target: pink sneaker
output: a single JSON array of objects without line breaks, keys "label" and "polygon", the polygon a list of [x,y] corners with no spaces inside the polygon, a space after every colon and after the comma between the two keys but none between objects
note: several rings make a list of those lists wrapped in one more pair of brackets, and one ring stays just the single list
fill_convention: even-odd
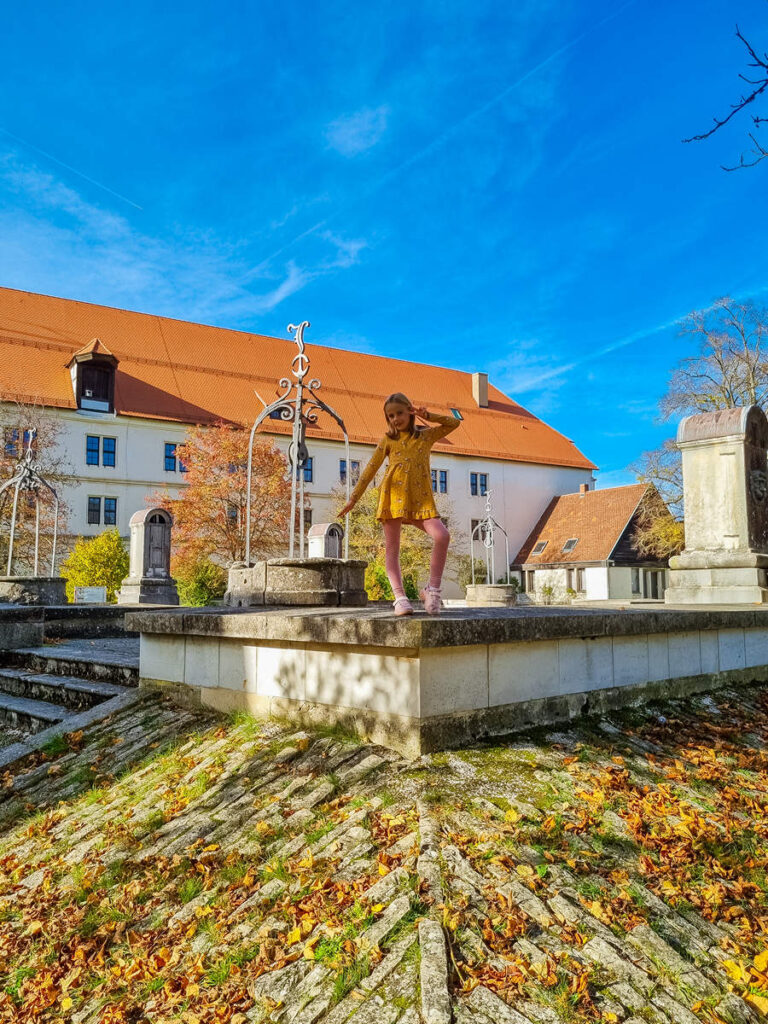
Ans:
[{"label": "pink sneaker", "polygon": [[441,592],[439,588],[433,587],[428,585],[420,593],[420,597],[424,604],[425,612],[429,615],[440,615],[442,603],[441,600]]},{"label": "pink sneaker", "polygon": [[403,616],[412,615],[414,611],[413,607],[407,597],[398,597],[394,603],[394,612],[395,616]]}]

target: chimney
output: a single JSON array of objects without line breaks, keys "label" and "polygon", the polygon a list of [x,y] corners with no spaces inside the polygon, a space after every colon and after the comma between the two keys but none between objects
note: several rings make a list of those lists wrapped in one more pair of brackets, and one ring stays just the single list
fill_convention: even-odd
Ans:
[{"label": "chimney", "polygon": [[580,484],[579,493],[581,497],[589,491],[589,484],[587,483]]},{"label": "chimney", "polygon": [[473,397],[479,408],[488,408],[488,377],[487,373],[481,372],[474,372],[472,375],[472,387]]}]

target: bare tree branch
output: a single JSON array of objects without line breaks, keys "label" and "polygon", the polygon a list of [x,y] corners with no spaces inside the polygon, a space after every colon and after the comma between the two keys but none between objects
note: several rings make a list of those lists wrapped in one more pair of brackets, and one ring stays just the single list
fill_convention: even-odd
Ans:
[{"label": "bare tree branch", "polygon": [[[684,143],[706,140],[726,125],[759,97],[765,93],[768,88],[768,54],[759,55],[736,25],[736,36],[743,43],[751,60],[747,66],[759,70],[759,77],[753,78],[741,72],[738,77],[753,89],[747,94],[742,94],[738,102],[731,105],[731,111],[723,118],[715,117],[713,126],[707,131],[682,140]],[[754,166],[768,156],[768,150],[756,139],[754,134],[750,131],[749,136],[754,148],[740,155],[739,163],[734,166],[721,165],[723,170],[731,171]],[[756,128],[768,119],[754,114],[751,119]],[[745,159],[746,154],[751,155],[755,159]]]}]

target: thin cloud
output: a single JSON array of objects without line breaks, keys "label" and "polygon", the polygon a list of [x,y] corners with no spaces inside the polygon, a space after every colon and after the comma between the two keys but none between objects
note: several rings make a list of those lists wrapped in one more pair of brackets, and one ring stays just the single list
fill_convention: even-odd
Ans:
[{"label": "thin cloud", "polygon": [[354,113],[331,122],[326,128],[325,135],[328,146],[346,157],[355,157],[374,147],[381,139],[386,131],[389,113],[388,107],[380,106],[376,108],[364,108]]},{"label": "thin cloud", "polygon": [[254,298],[254,311],[265,312],[272,310],[287,298],[302,289],[315,275],[298,267],[291,261],[288,265],[286,278],[274,289],[268,293]]},{"label": "thin cloud", "polygon": [[[421,162],[441,148],[469,125],[498,105],[523,84],[568,52],[578,46],[582,41],[619,16],[630,7],[636,4],[638,0],[628,0],[622,5],[555,50],[498,93],[450,126],[420,149],[374,181],[355,198],[298,234],[262,260],[257,269],[261,268],[299,242],[331,224],[344,213],[368,199],[413,166]],[[341,119],[332,124],[341,126],[356,116],[352,114],[351,118]]]},{"label": "thin cloud", "polygon": [[96,187],[138,210],[143,211],[142,207],[129,198],[101,183],[37,146],[0,126],[0,132],[17,143],[36,152]]}]

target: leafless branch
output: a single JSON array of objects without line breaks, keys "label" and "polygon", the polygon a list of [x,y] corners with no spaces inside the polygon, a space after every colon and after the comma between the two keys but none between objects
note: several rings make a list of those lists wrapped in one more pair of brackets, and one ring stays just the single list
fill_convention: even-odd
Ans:
[{"label": "leafless branch", "polygon": [[[768,52],[760,56],[736,25],[736,36],[744,45],[751,59],[747,67],[759,69],[759,77],[754,78],[743,73],[738,74],[741,80],[754,88],[747,94],[742,94],[738,102],[731,105],[731,111],[723,118],[715,117],[713,126],[705,132],[683,139],[685,143],[708,139],[768,90]],[[754,148],[746,153],[742,153],[738,164],[734,166],[721,165],[723,170],[731,171],[754,166],[768,155],[768,150],[759,143],[753,134],[748,133]],[[768,119],[754,114],[751,120],[757,128]],[[750,155],[755,159],[744,159]]]}]

